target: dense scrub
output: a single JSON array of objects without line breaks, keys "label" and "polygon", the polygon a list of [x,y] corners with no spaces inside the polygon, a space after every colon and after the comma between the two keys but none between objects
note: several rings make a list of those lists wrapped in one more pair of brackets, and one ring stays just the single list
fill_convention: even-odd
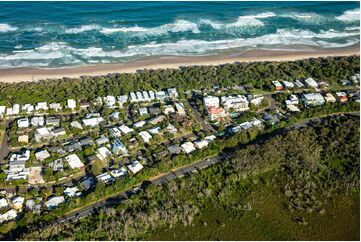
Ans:
[{"label": "dense scrub", "polygon": [[26,103],[34,103],[40,101],[48,101],[59,102],[64,101],[68,98],[85,99],[92,99],[98,96],[126,94],[131,91],[142,90],[160,89],[170,87],[177,87],[180,91],[185,90],[209,88],[215,85],[223,86],[244,85],[250,88],[267,89],[271,87],[271,80],[293,80],[301,78],[306,78],[311,76],[319,80],[325,80],[335,84],[339,79],[348,78],[352,75],[359,72],[360,61],[359,56],[348,56],[345,57],[314,58],[289,62],[266,62],[238,63],[215,66],[200,66],[186,67],[179,69],[147,70],[132,74],[114,74],[103,76],[91,77],[85,76],[79,79],[66,78],[59,80],[46,80],[38,82],[8,83],[0,83],[0,98],[3,104]]},{"label": "dense scrub", "polygon": [[[88,217],[72,224],[51,226],[43,230],[31,229],[19,238],[27,240],[112,240],[159,239],[196,239],[196,233],[191,238],[185,235],[173,236],[184,228],[199,226],[199,218],[204,218],[204,214],[214,211],[215,215],[221,211],[224,217],[232,217],[232,220],[225,220],[217,226],[219,231],[217,236],[211,233],[197,239],[307,239],[342,239],[359,220],[358,210],[340,212],[336,209],[356,209],[352,206],[358,203],[357,195],[353,197],[356,202],[350,204],[350,194],[359,194],[359,117],[346,117],[342,117],[325,119],[313,127],[290,131],[260,142],[245,146],[237,152],[237,157],[221,163],[203,171],[161,186],[152,186],[116,207],[104,209],[99,214]],[[232,221],[240,221],[240,226],[244,226],[245,235],[243,237],[235,232],[233,237],[217,237],[223,234],[232,234],[226,232]],[[203,227],[218,223],[213,215],[202,221]],[[346,230],[342,224],[336,227],[337,223],[342,223],[349,214],[354,214]],[[337,217],[332,221],[333,225],[328,227],[326,216],[337,212]],[[354,230],[350,237],[344,238],[358,239],[360,233]],[[268,227],[267,219],[273,223],[277,222],[274,228]],[[268,210],[277,205],[278,212]],[[284,222],[276,220],[282,215]],[[344,201],[347,206],[335,202]],[[319,225],[320,231],[312,228]],[[247,232],[254,237],[246,237]],[[167,232],[162,236],[163,230]]]}]

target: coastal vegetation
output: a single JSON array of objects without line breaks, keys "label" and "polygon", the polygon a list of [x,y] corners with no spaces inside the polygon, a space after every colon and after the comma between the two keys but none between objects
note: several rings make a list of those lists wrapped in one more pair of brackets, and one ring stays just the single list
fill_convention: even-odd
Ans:
[{"label": "coastal vegetation", "polygon": [[319,58],[314,58],[296,61],[280,62],[258,62],[226,64],[217,66],[198,66],[184,67],[177,69],[143,70],[136,73],[111,74],[104,76],[85,76],[75,79],[69,78],[65,78],[57,80],[47,80],[36,82],[8,83],[0,83],[0,104],[7,105],[31,103],[50,100],[53,102],[64,102],[70,98],[92,100],[99,96],[127,94],[132,91],[139,90],[158,90],[171,87],[177,87],[178,91],[182,91],[208,89],[214,86],[229,87],[236,85],[244,85],[249,91],[262,89],[268,91],[273,89],[271,82],[273,80],[295,80],[295,79],[312,77],[318,80],[326,81],[333,85],[340,85],[336,82],[341,79],[348,78],[359,72],[360,61],[359,56],[354,56]]},{"label": "coastal vegetation", "polygon": [[260,139],[242,146],[237,152],[236,156],[195,174],[172,181],[162,186],[152,186],[120,204],[116,206],[102,209],[96,214],[70,224],[58,225],[50,225],[40,230],[36,226],[28,228],[26,233],[12,234],[13,238],[28,240],[133,240],[141,239],[176,240],[196,239],[201,240],[314,240],[331,240],[340,239],[359,240],[359,213],[354,211],[359,211],[359,151],[359,117],[340,116],[336,118],[325,118],[311,126],[278,134],[267,139]]}]

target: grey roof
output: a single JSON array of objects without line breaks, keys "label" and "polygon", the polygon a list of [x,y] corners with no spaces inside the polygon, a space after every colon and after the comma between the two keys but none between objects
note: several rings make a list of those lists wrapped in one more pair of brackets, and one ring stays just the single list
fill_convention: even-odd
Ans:
[{"label": "grey roof", "polygon": [[171,154],[179,154],[181,151],[181,149],[179,145],[171,145],[173,146],[169,146],[168,149]]},{"label": "grey roof", "polygon": [[80,139],[79,141],[82,146],[90,146],[94,144],[93,140],[91,138],[87,137],[87,138]]}]

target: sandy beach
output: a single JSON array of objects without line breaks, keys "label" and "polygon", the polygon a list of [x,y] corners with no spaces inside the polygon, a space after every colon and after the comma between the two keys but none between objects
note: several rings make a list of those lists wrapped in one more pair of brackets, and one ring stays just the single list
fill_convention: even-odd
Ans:
[{"label": "sandy beach", "polygon": [[231,54],[226,54],[214,56],[199,56],[191,57],[171,56],[155,57],[142,60],[116,64],[100,64],[69,68],[49,69],[23,68],[17,68],[0,70],[0,82],[25,82],[45,80],[64,78],[76,78],[82,76],[91,76],[104,75],[112,73],[133,73],[140,70],[147,69],[155,69],[178,68],[181,66],[208,65],[215,65],[238,62],[278,61],[291,61],[301,59],[322,57],[337,56],[360,55],[360,50],[359,45],[355,45],[351,47],[332,49],[317,49],[289,50],[251,50],[240,52],[235,52]]}]

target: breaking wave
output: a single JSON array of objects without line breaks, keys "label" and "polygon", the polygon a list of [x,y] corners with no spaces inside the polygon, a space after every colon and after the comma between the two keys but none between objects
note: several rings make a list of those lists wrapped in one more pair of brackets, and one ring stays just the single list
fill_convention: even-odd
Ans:
[{"label": "breaking wave", "polygon": [[343,14],[335,18],[341,21],[348,22],[353,22],[360,21],[360,10],[359,8],[357,9],[350,10],[343,12]]},{"label": "breaking wave", "polygon": [[[127,61],[135,58],[149,56],[174,55],[210,55],[219,53],[221,51],[232,49],[267,48],[272,48],[272,46],[302,45],[315,46],[324,48],[345,47],[359,42],[359,31],[342,32],[331,29],[325,31],[313,32],[308,30],[290,29],[280,29],[273,33],[257,37],[214,40],[210,41],[191,39],[184,39],[174,42],[167,42],[159,43],[155,41],[140,45],[130,45],[121,49],[109,50],[99,47],[77,48],[73,47],[65,42],[52,42],[34,49],[28,50],[18,50],[14,51],[10,54],[0,54],[0,67],[5,68],[27,66],[36,66],[40,67],[56,65],[59,66],[88,63],[102,63]],[[334,42],[344,37],[349,37],[347,41]]]},{"label": "breaking wave", "polygon": [[0,23],[0,33],[4,33],[18,30],[18,27],[12,26],[9,24]]}]

